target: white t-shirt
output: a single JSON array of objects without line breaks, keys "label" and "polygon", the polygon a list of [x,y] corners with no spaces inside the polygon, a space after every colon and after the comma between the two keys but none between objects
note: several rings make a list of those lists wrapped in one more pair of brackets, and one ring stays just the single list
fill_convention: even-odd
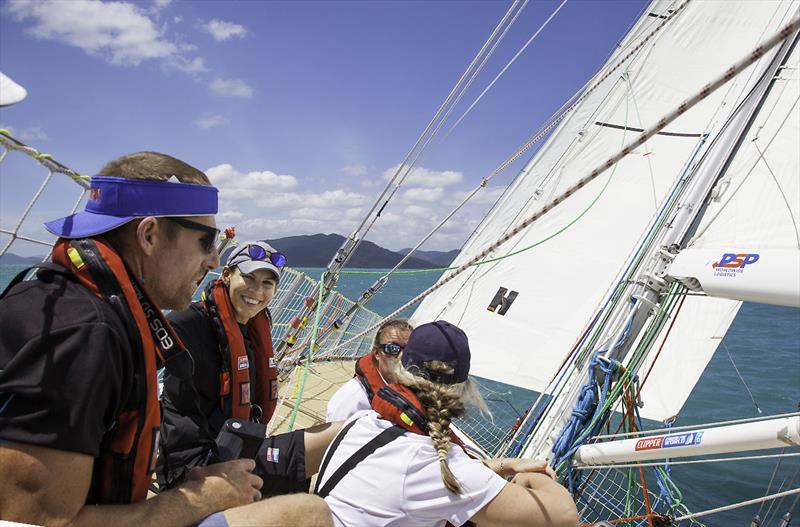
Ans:
[{"label": "white t-shirt", "polygon": [[[462,525],[497,496],[507,482],[479,461],[469,458],[460,447],[452,446],[448,453],[448,465],[461,486],[461,494],[448,491],[441,478],[440,467],[432,440],[427,436],[407,432],[375,451],[344,476],[325,499],[331,510],[335,526],[351,527],[368,526],[415,527],[443,526],[447,520],[456,525]],[[319,489],[335,471],[360,448],[393,424],[380,418],[375,411],[358,412],[350,421],[357,420],[338,446],[323,475]]]},{"label": "white t-shirt", "polygon": [[371,404],[366,391],[358,379],[354,377],[342,385],[334,394],[329,401],[327,408],[326,421],[329,422],[346,420],[356,413],[365,410],[371,409]]}]

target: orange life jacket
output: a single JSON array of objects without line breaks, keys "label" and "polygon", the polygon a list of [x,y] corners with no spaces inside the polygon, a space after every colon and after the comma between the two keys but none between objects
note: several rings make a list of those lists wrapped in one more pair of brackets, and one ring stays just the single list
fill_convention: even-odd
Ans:
[{"label": "orange life jacket", "polygon": [[[248,323],[247,327],[255,364],[251,365],[241,330],[237,322],[227,286],[218,279],[205,291],[203,305],[211,317],[222,354],[222,370],[220,374],[220,408],[226,416],[267,423],[274,413],[278,399],[277,372],[273,351],[271,332],[271,322],[267,311],[259,313]],[[250,368],[255,367],[254,386],[251,386]]]},{"label": "orange life jacket", "polygon": [[183,372],[190,371],[191,358],[165,318],[138,281],[128,270],[118,253],[101,238],[75,240],[58,239],[53,249],[52,260],[67,269],[81,284],[112,305],[127,326],[132,349],[141,355],[131,396],[120,414],[115,417],[115,425],[109,439],[102,444],[100,454],[95,462],[90,495],[94,495],[98,504],[139,502],[146,498],[157,455],[161,417],[158,396],[157,359],[162,363],[182,364]]},{"label": "orange life jacket", "polygon": [[[412,432],[422,435],[428,435],[428,429],[425,410],[412,390],[402,384],[386,384],[378,369],[372,352],[358,359],[355,370],[357,377],[366,390],[373,409],[383,418]],[[463,443],[451,430],[450,438],[453,443],[463,448]]]}]

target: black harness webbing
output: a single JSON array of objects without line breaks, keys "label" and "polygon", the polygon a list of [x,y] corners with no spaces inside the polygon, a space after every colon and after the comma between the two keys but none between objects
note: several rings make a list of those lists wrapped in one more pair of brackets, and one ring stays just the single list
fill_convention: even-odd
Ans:
[{"label": "black harness webbing", "polygon": [[344,437],[357,420],[354,420],[341,430],[331,445],[327,453],[317,477],[317,483],[314,493],[325,499],[334,488],[355,466],[377,450],[405,433],[405,429],[397,425],[395,425],[383,431],[358,450],[338,468],[320,489],[320,484],[327,466]]}]

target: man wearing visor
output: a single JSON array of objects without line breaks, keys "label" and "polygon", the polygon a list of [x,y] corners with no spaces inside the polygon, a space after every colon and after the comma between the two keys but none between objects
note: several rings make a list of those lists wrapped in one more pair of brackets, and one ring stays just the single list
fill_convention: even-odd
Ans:
[{"label": "man wearing visor", "polygon": [[[232,251],[219,279],[212,281],[204,291],[200,300],[185,310],[169,312],[168,318],[194,359],[194,384],[197,388],[196,394],[186,389],[184,380],[168,371],[164,375],[163,412],[163,445],[158,465],[159,481],[168,486],[181,481],[186,468],[207,464],[213,441],[229,418],[265,424],[272,418],[278,399],[277,370],[272,348],[271,317],[268,306],[275,294],[286,259],[265,241],[249,241],[241,244]],[[261,494],[268,496],[308,490],[310,478],[316,471],[320,461],[312,461],[306,466],[306,450],[310,457],[319,457],[332,439],[329,425],[267,437],[258,450],[255,473],[265,479]]]},{"label": "man wearing visor", "polygon": [[404,319],[393,319],[385,322],[379,327],[374,340],[371,353],[364,356],[356,363],[354,377],[340,387],[330,400],[327,409],[326,420],[330,422],[347,420],[351,416],[360,411],[372,409],[372,400],[375,394],[384,385],[397,382],[393,374],[394,366],[398,361],[413,329],[411,325]]},{"label": "man wearing visor", "polygon": [[162,365],[173,374],[190,381],[193,369],[192,358],[160,310],[188,308],[194,288],[207,272],[220,264],[216,248],[217,191],[202,172],[172,157],[152,152],[139,152],[108,163],[92,180],[85,211],[44,224],[57,238],[50,263],[40,265],[35,280],[21,282],[21,275],[0,296],[0,513],[1,519],[34,524],[161,525],[330,524],[330,516],[324,503],[310,495],[285,496],[259,502],[262,479],[252,473],[253,460],[235,460],[193,470],[182,485],[146,500],[159,442],[161,417],[156,372]]}]

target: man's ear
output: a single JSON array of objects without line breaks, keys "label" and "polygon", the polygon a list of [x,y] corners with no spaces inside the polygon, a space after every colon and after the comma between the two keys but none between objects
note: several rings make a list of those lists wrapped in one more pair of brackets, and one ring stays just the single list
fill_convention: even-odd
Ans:
[{"label": "man's ear", "polygon": [[144,217],[138,225],[136,231],[136,243],[146,256],[151,256],[155,253],[158,237],[164,235],[164,231],[159,224],[157,218],[153,217]]}]

